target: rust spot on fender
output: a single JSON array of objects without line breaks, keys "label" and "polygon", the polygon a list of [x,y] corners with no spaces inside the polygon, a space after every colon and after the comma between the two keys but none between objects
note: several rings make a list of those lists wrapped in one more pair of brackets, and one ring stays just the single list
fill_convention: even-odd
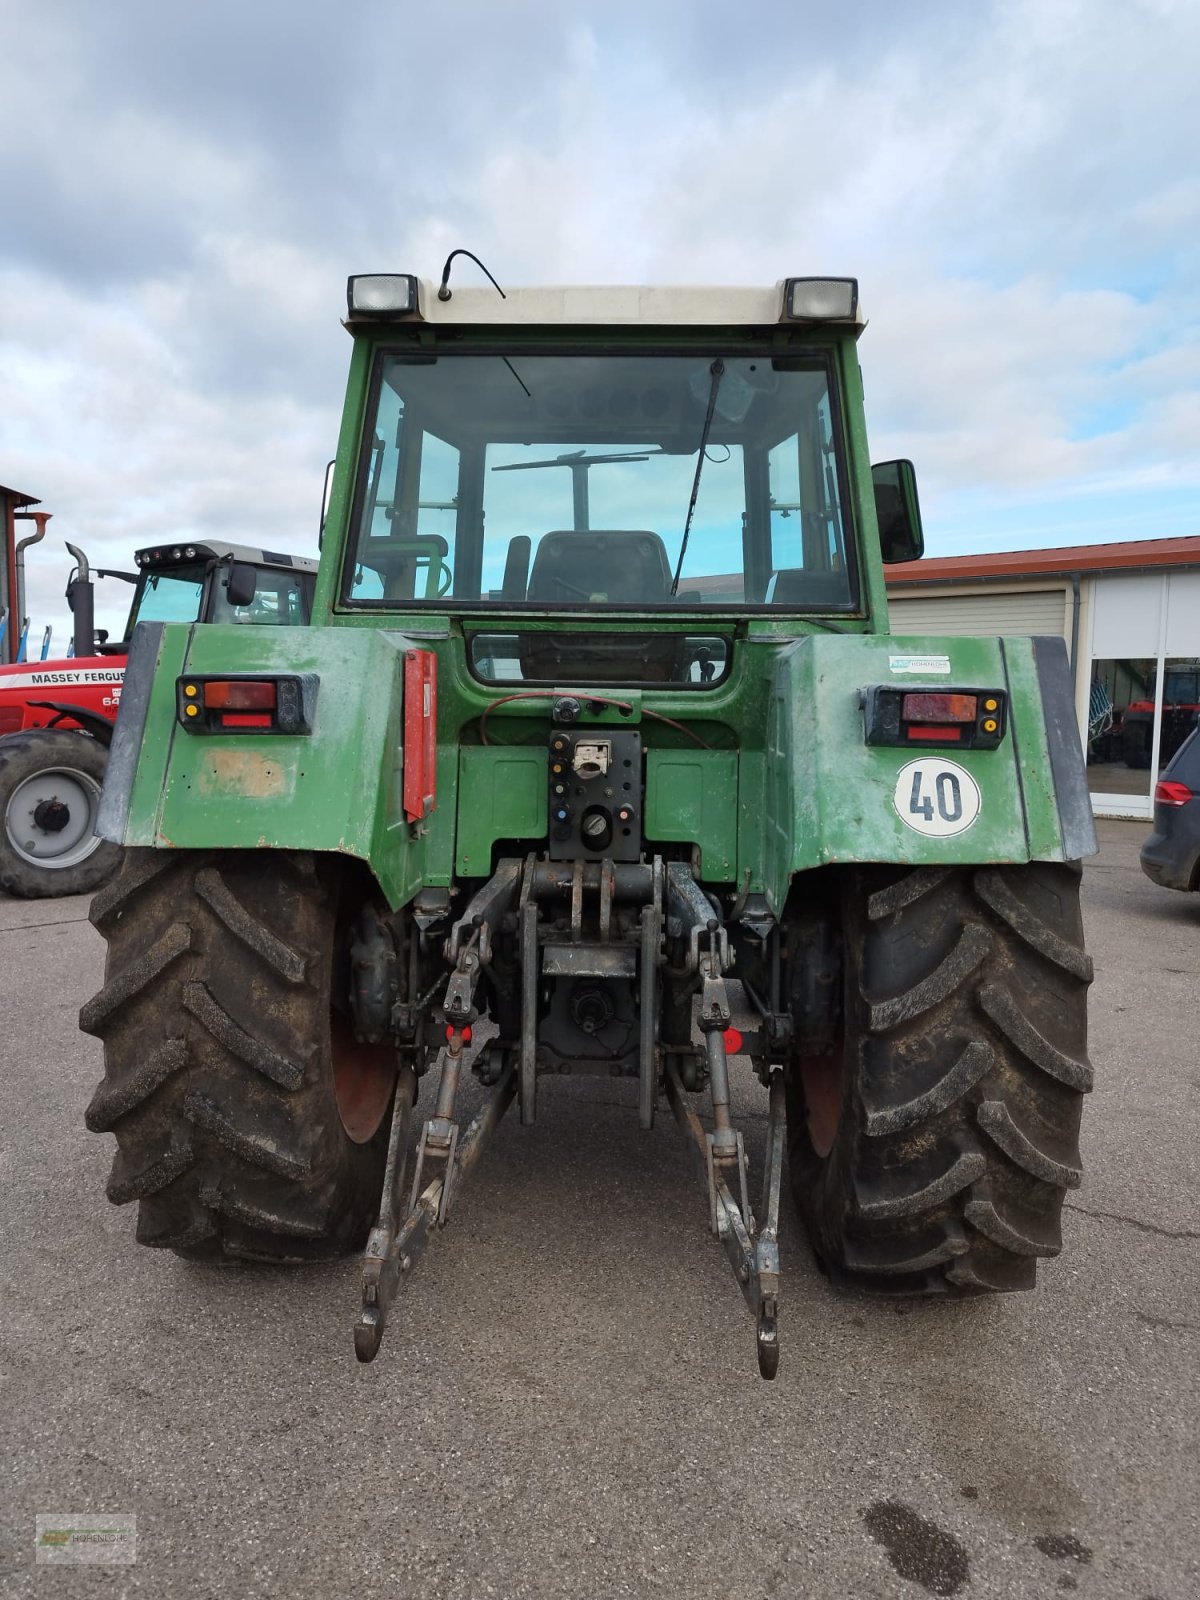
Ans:
[{"label": "rust spot on fender", "polygon": [[277,758],[254,751],[232,748],[212,748],[207,754],[207,761],[198,776],[198,787],[206,794],[225,794],[248,798],[268,799],[282,796],[288,790],[287,773]]}]

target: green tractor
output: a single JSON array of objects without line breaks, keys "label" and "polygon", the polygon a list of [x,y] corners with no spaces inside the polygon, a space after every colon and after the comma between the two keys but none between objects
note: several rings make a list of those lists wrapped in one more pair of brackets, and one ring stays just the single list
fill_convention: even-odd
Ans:
[{"label": "green tractor", "polygon": [[[869,464],[856,344],[863,327],[855,280],[792,278],[771,289],[452,289],[398,274],[349,280],[350,374],[310,629],[152,624],[135,636],[101,807],[100,832],[130,850],[120,877],[95,897],[91,918],[108,943],[105,983],[80,1018],[104,1043],[106,1070],[87,1121],[118,1140],[108,1198],[139,1203],[138,1240],[189,1256],[301,1262],[366,1245],[355,1351],[374,1357],[394,1298],[510,1103],[532,1125],[545,1074],[592,1073],[626,1079],[643,1130],[668,1105],[696,1153],[708,1219],[753,1314],[760,1371],[778,1367],[778,1218],[784,1166],[818,1260],[833,1280],[892,1293],[964,1295],[1032,1287],[1037,1259],[1059,1253],[1063,1192],[1080,1182],[1080,1100],[1089,1087],[1078,859],[1096,848],[1065,650],[1060,639],[890,637],[882,563],[919,555],[923,537],[911,464]],[[766,1141],[755,1191],[730,1101],[730,1058],[747,1057],[767,1102]],[[464,1070],[486,1087],[467,1126],[458,1109]]]}]

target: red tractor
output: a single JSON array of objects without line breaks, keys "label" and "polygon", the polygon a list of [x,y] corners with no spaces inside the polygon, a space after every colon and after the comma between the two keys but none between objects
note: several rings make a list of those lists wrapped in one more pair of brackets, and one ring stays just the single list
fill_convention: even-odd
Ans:
[{"label": "red tractor", "polygon": [[[54,660],[16,661],[24,603],[22,569],[24,549],[44,537],[47,514],[12,508],[37,503],[1,490],[8,497],[3,605],[6,623],[0,650],[0,890],[30,899],[92,892],[111,876],[120,861],[120,847],[96,838],[93,830],[133,627],[140,621],[213,621],[295,625],[308,623],[317,563],[287,554],[220,542],[180,542],[138,550],[133,573],[90,568],[81,549],[66,545],[76,563],[66,589],[74,621],[74,656]],[[119,642],[94,629],[94,576],[132,583],[132,604]],[[37,521],[38,532],[18,543],[13,537],[13,519],[23,516]]]},{"label": "red tractor", "polygon": [[[1200,663],[1190,661],[1166,668],[1163,695],[1159,759],[1159,769],[1165,766],[1195,726],[1200,715]],[[1150,678],[1150,698],[1131,701],[1123,717],[1121,745],[1125,766],[1136,769],[1145,769],[1151,766],[1155,706],[1154,702],[1155,678]]]}]

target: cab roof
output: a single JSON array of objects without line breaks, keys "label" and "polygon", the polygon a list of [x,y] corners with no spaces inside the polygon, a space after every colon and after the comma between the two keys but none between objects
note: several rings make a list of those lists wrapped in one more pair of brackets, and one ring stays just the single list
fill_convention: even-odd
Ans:
[{"label": "cab roof", "polygon": [[[347,317],[348,328],[378,321],[440,325],[582,326],[587,325],[685,327],[722,326],[752,327],[805,325],[805,319],[792,320],[785,313],[787,285],[805,280],[780,280],[770,287],[670,286],[558,286],[506,288],[502,294],[490,285],[450,286],[450,298],[439,300],[439,286],[430,279],[415,278],[417,309],[395,314]],[[837,326],[860,332],[866,321],[857,303],[852,317],[812,319],[808,326]]]},{"label": "cab roof", "polygon": [[178,540],[168,541],[138,550],[135,557],[137,565],[158,568],[204,560],[232,560],[260,567],[288,568],[308,572],[317,572],[318,561],[288,553],[247,546],[224,540]]}]

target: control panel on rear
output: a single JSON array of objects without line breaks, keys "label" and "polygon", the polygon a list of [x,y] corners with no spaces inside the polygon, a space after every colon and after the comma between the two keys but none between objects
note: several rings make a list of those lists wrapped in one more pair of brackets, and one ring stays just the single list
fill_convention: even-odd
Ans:
[{"label": "control panel on rear", "polygon": [[554,728],[549,739],[548,761],[550,858],[554,860],[607,859],[620,862],[638,861],[641,851],[642,770],[640,733],[605,727],[596,729]]}]

